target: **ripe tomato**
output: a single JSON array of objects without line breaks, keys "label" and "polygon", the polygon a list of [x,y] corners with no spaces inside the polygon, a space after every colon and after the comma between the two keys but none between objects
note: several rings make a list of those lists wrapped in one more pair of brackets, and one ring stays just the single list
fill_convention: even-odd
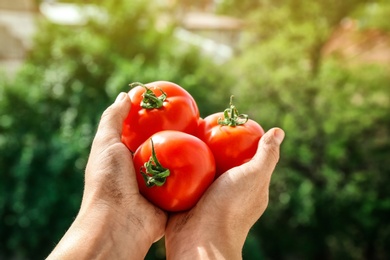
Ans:
[{"label": "ripe tomato", "polygon": [[215,176],[215,163],[213,155],[211,151],[206,144],[196,137],[182,132],[165,130],[157,133],[147,140],[138,148],[133,157],[137,180],[140,192],[144,197],[157,206],[164,210],[172,212],[188,210],[194,206],[213,181]]},{"label": "ripe tomato", "polygon": [[122,142],[133,152],[147,139],[153,134],[163,130],[175,130],[185,132],[191,134],[195,134],[198,125],[199,111],[196,103],[193,97],[184,89],[178,85],[167,81],[159,81],[150,83],[144,85],[140,83],[132,83],[137,85],[128,92],[131,100],[131,108],[129,113],[123,124],[122,137]]},{"label": "ripe tomato", "polygon": [[232,99],[231,97],[230,107],[223,112],[216,113],[208,116],[201,121],[200,120],[197,136],[209,146],[213,153],[216,163],[216,178],[231,168],[232,168],[240,165],[248,161],[253,157],[257,150],[259,140],[264,134],[264,130],[260,125],[243,114],[240,115],[235,107],[232,103]]}]

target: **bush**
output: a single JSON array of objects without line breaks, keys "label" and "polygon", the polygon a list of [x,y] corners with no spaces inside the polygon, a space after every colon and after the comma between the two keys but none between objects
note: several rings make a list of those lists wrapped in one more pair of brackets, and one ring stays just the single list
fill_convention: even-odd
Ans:
[{"label": "bush", "polygon": [[390,193],[387,188],[387,184],[390,180],[390,169],[386,161],[390,156],[390,118],[388,114],[390,107],[388,88],[390,81],[389,73],[379,67],[365,67],[346,68],[332,61],[325,61],[318,77],[300,77],[298,72],[294,74],[277,70],[272,73],[273,79],[259,77],[257,81],[249,82],[241,88],[245,89],[237,101],[237,107],[249,111],[255,119],[266,127],[281,126],[286,132],[286,137],[281,149],[281,160],[271,183],[270,206],[253,231],[259,238],[259,245],[270,259],[283,259],[291,257],[309,259],[387,259],[390,253],[387,247],[390,241],[390,227],[387,223],[387,217],[390,213]]},{"label": "bush", "polygon": [[[116,4],[115,9],[109,0],[100,6],[110,15],[103,21],[91,20],[86,26],[74,27],[65,27],[41,21],[34,48],[21,71],[12,82],[1,82],[0,87],[1,96],[0,103],[1,114],[0,123],[0,166],[1,170],[0,183],[0,220],[3,225],[0,232],[0,236],[4,242],[0,244],[0,257],[12,257],[41,259],[48,255],[65,232],[76,215],[80,204],[83,187],[83,174],[91,143],[101,114],[106,107],[111,104],[119,92],[129,90],[128,84],[135,81],[146,83],[157,80],[167,80],[180,84],[190,92],[198,102],[202,114],[208,114],[217,107],[225,86],[222,73],[217,71],[215,64],[206,58],[199,55],[197,50],[187,46],[183,46],[173,37],[171,26],[161,30],[155,29],[155,9],[143,1],[125,1]],[[214,88],[215,81],[220,83],[218,89]]]},{"label": "bush", "polygon": [[[76,215],[80,204],[83,186],[83,173],[92,140],[101,114],[119,92],[128,90],[128,84],[135,81],[146,82],[162,79],[172,81],[185,87],[197,101],[203,117],[227,107],[230,94],[235,94],[235,103],[240,113],[247,113],[267,130],[274,126],[281,126],[287,134],[281,150],[281,159],[271,183],[269,208],[252,230],[244,248],[244,258],[298,259],[386,259],[390,257],[390,227],[387,223],[387,217],[390,213],[390,196],[387,186],[390,174],[387,161],[390,156],[389,72],[376,66],[347,67],[331,60],[318,60],[317,69],[313,69],[309,51],[316,50],[316,24],[301,22],[312,9],[308,8],[301,14],[294,9],[286,10],[267,2],[258,14],[247,15],[255,20],[259,17],[270,25],[257,34],[250,28],[247,48],[242,48],[240,55],[229,63],[218,67],[194,49],[180,44],[173,36],[173,24],[158,30],[154,26],[157,22],[154,7],[141,0],[122,2],[102,1],[101,7],[108,15],[106,20],[92,20],[84,27],[63,27],[43,21],[35,41],[36,45],[22,70],[11,83],[0,79],[0,220],[3,224],[0,230],[0,258],[17,258],[42,259],[49,253],[65,232]],[[164,258],[162,241],[153,246],[148,259]],[[317,38],[323,38],[331,29],[327,27]],[[255,10],[249,0],[243,7]],[[289,1],[287,8],[293,8],[297,1]],[[284,23],[292,15],[296,16],[293,22]],[[313,2],[318,13],[323,10]],[[350,0],[347,4],[361,2]],[[338,20],[332,16],[328,20]],[[334,14],[330,8],[327,13]]]}]

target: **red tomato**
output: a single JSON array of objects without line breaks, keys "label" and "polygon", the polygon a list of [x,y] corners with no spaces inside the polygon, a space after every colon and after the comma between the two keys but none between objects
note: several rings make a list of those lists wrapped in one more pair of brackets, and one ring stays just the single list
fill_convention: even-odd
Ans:
[{"label": "red tomato", "polygon": [[[142,195],[155,205],[166,211],[172,212],[188,210],[194,206],[213,181],[215,177],[215,162],[212,152],[206,144],[196,137],[182,132],[165,130],[157,133],[153,135],[140,146],[136,151],[133,158],[139,190]],[[153,157],[153,150],[155,155]]]},{"label": "red tomato", "polygon": [[131,108],[129,113],[123,124],[122,137],[122,142],[133,152],[146,140],[153,134],[163,130],[176,130],[191,134],[195,134],[198,125],[199,111],[196,103],[192,96],[184,89],[178,85],[167,81],[158,81],[143,85],[139,83],[133,83],[137,85],[128,92],[131,100]]},{"label": "red tomato", "polygon": [[257,150],[259,140],[264,134],[264,130],[260,125],[243,114],[239,115],[237,109],[233,106],[231,100],[231,106],[223,112],[216,113],[208,116],[201,121],[198,129],[197,136],[209,146],[213,153],[216,163],[216,178],[231,168],[232,168],[240,165],[248,161],[253,157]]}]

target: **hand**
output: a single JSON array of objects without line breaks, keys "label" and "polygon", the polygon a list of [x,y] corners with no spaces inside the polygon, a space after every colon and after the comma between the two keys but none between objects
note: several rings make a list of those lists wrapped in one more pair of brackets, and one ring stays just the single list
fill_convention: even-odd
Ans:
[{"label": "hand", "polygon": [[279,158],[279,147],[284,137],[284,132],[277,127],[268,131],[260,140],[257,152],[253,159],[247,163],[229,170],[220,176],[209,188],[195,207],[187,212],[170,215],[166,230],[166,250],[168,259],[241,259],[241,252],[246,238],[250,229],[264,212],[268,204],[268,198],[270,179]]},{"label": "hand", "polygon": [[143,259],[152,244],[163,236],[167,218],[166,213],[149,203],[139,192],[131,153],[121,141],[122,124],[130,109],[131,102],[129,96],[125,93],[121,93],[113,104],[103,113],[91,150],[85,174],[85,187],[80,211],[74,222],[48,259],[94,259],[98,258],[107,259]]}]

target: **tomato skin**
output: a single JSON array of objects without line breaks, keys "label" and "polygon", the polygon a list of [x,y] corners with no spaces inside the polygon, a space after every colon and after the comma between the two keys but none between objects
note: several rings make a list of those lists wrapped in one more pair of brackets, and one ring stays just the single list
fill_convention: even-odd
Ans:
[{"label": "tomato skin", "polygon": [[231,126],[218,124],[218,119],[224,117],[224,112],[220,112],[208,116],[201,121],[198,128],[197,136],[209,146],[213,153],[216,163],[216,178],[231,168],[238,166],[248,161],[253,157],[257,150],[259,140],[264,134],[263,128],[256,122],[250,119],[244,125]]},{"label": "tomato skin", "polygon": [[133,158],[139,190],[142,195],[155,205],[166,211],[173,212],[188,210],[195,205],[206,190],[214,180],[215,176],[215,163],[213,155],[208,146],[202,141],[196,137],[182,132],[166,130],[156,133],[152,137],[155,152],[159,162],[163,167],[170,170],[170,174],[162,186],[147,187],[140,170],[144,164],[148,161],[152,154],[152,147],[150,139],[146,140],[136,151]]},{"label": "tomato skin", "polygon": [[161,89],[168,95],[161,108],[148,109],[141,107],[141,102],[146,91],[144,87],[140,86],[136,86],[129,91],[129,95],[131,100],[131,108],[129,113],[123,124],[122,135],[122,141],[133,153],[146,140],[153,134],[163,130],[176,130],[191,134],[195,134],[198,126],[199,111],[196,103],[193,97],[183,88],[176,84],[166,81],[156,81],[145,85],[157,96],[161,95]]}]

